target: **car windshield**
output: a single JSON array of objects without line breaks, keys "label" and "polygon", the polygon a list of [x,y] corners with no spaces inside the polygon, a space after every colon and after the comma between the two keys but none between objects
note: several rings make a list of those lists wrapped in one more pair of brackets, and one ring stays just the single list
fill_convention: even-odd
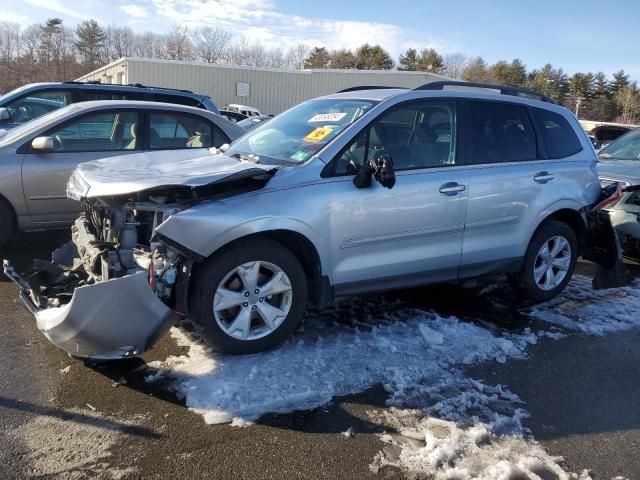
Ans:
[{"label": "car windshield", "polygon": [[318,99],[305,102],[270,120],[263,126],[245,135],[231,145],[225,154],[264,163],[302,163],[320,150],[343,130],[375,105],[375,101],[365,100],[337,99]]},{"label": "car windshield", "polygon": [[621,137],[600,151],[599,157],[604,160],[640,160],[640,129],[637,129]]},{"label": "car windshield", "polygon": [[0,105],[4,104],[4,102],[19,95],[21,93],[31,88],[33,84],[28,84],[21,87],[15,89],[8,92],[3,95],[0,95]]},{"label": "car windshield", "polygon": [[10,143],[51,122],[52,123],[58,118],[68,113],[70,109],[74,109],[78,107],[72,104],[72,105],[59,109],[54,110],[46,114],[11,129],[4,134],[0,136],[0,144],[6,144]]},{"label": "car windshield", "polygon": [[269,118],[255,117],[251,117],[237,122],[237,125],[246,130],[250,130],[255,127],[265,122],[266,121],[271,119]]}]

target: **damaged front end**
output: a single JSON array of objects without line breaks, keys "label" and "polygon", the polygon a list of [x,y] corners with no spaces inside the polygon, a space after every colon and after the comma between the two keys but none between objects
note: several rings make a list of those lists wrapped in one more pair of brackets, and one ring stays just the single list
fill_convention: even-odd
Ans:
[{"label": "damaged front end", "polygon": [[102,360],[111,360],[132,357],[149,349],[186,311],[188,283],[193,263],[201,258],[155,232],[156,228],[170,217],[198,203],[261,188],[271,178],[272,172],[246,169],[239,173],[200,180],[192,185],[158,185],[132,192],[106,195],[104,183],[97,186],[103,189],[98,197],[90,195],[91,183],[76,170],[69,182],[68,195],[82,201],[84,212],[71,227],[72,241],[52,253],[52,261],[34,260],[34,273],[25,279],[5,260],[4,273],[20,288],[20,296],[29,311],[35,316],[38,327],[51,342],[75,357]]},{"label": "damaged front end", "polygon": [[185,257],[163,243],[151,240],[153,228],[177,210],[174,206],[150,203],[126,203],[106,207],[93,200],[72,227],[72,241],[54,252],[51,261],[34,260],[34,274],[23,280],[5,260],[4,271],[20,288],[20,295],[27,308],[34,314],[38,327],[51,342],[73,356],[105,360],[131,357],[147,350],[176,320],[178,316],[174,309],[175,287],[179,273],[190,265]]}]

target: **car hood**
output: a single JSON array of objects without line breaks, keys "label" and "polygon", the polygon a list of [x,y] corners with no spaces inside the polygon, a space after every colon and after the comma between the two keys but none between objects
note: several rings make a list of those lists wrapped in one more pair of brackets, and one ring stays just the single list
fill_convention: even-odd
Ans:
[{"label": "car hood", "polygon": [[271,165],[263,165],[241,160],[217,153],[213,149],[205,154],[201,150],[197,152],[184,150],[148,152],[111,157],[79,164],[67,183],[67,196],[72,199],[79,200],[91,198],[123,195],[161,187],[181,186],[196,187],[262,175],[278,167]]},{"label": "car hood", "polygon": [[635,185],[640,183],[640,161],[634,160],[600,160],[597,167],[599,176],[614,180],[623,180]]}]

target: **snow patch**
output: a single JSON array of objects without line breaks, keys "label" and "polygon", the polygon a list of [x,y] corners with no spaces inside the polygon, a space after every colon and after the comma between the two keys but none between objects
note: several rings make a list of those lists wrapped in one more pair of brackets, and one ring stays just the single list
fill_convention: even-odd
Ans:
[{"label": "snow patch", "polygon": [[534,308],[529,314],[533,317],[566,329],[592,335],[603,335],[626,330],[640,326],[640,282],[636,282],[630,286],[621,288],[604,290],[592,290],[590,279],[580,276],[576,276],[561,295],[551,301]]},{"label": "snow patch", "polygon": [[[529,435],[521,422],[528,416],[518,397],[500,385],[491,386],[465,376],[458,366],[487,361],[506,362],[509,358],[524,358],[527,346],[537,343],[540,338],[560,339],[573,332],[601,335],[640,326],[640,285],[612,290],[592,291],[589,279],[576,276],[563,294],[553,301],[525,312],[549,325],[549,330],[537,332],[527,329],[518,333],[503,332],[478,318],[475,324],[409,307],[401,302],[389,302],[368,298],[351,298],[339,301],[331,308],[307,315],[304,328],[276,350],[248,356],[226,356],[214,354],[195,334],[175,327],[170,332],[179,345],[189,347],[188,354],[149,364],[158,370],[149,380],[167,375],[174,379],[173,387],[190,409],[202,415],[207,423],[227,423],[245,425],[267,413],[284,413],[321,406],[336,396],[357,393],[380,383],[389,394],[387,410],[369,413],[372,420],[388,427],[381,439],[389,445],[374,458],[371,468],[375,471],[390,466],[440,479],[529,479],[588,480],[588,471],[578,475],[565,472],[561,459],[549,456]],[[490,292],[498,289],[492,286],[481,291]]]},{"label": "snow patch", "polygon": [[252,421],[267,413],[282,413],[321,406],[333,397],[357,393],[380,383],[392,394],[393,403],[402,403],[424,378],[440,375],[449,366],[491,360],[503,362],[512,357],[522,357],[526,345],[537,342],[537,337],[530,332],[522,335],[505,334],[499,337],[476,325],[422,311],[392,308],[384,304],[379,304],[384,322],[368,321],[365,328],[326,324],[319,318],[301,334],[293,338],[276,350],[248,356],[223,356],[212,354],[207,346],[193,334],[174,327],[170,333],[182,344],[189,343],[189,354],[150,364],[161,372],[166,372],[178,381],[173,387],[185,396],[187,407],[204,416],[206,423],[225,423],[237,418]]}]

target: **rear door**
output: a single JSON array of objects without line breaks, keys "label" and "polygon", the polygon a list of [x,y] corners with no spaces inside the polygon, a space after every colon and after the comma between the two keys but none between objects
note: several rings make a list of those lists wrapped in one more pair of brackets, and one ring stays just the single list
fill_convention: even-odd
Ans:
[{"label": "rear door", "polygon": [[24,153],[22,171],[24,195],[32,221],[37,223],[68,222],[74,219],[80,209],[80,204],[66,198],[66,183],[78,163],[112,156],[131,154],[140,150],[141,144],[137,134],[142,117],[141,113],[135,110],[103,110],[89,113],[54,127],[41,135],[53,137],[55,148],[51,152],[38,152],[30,148],[32,138],[19,150]]},{"label": "rear door", "polygon": [[549,158],[543,143],[537,134],[538,124],[532,114],[533,109],[524,105],[506,102],[469,100],[466,104],[470,127],[469,149],[470,153],[469,182],[469,204],[466,216],[461,265],[461,277],[474,276],[502,267],[517,265],[524,254],[535,225],[543,211],[563,196],[563,189],[570,189],[572,195],[576,186],[561,181],[563,172],[567,167],[559,159]]},{"label": "rear door", "polygon": [[153,109],[148,111],[148,119],[147,144],[145,149],[154,150],[197,149],[207,149],[213,147],[217,147],[230,142],[229,137],[222,132],[214,123],[203,117],[189,113],[158,110]]}]

